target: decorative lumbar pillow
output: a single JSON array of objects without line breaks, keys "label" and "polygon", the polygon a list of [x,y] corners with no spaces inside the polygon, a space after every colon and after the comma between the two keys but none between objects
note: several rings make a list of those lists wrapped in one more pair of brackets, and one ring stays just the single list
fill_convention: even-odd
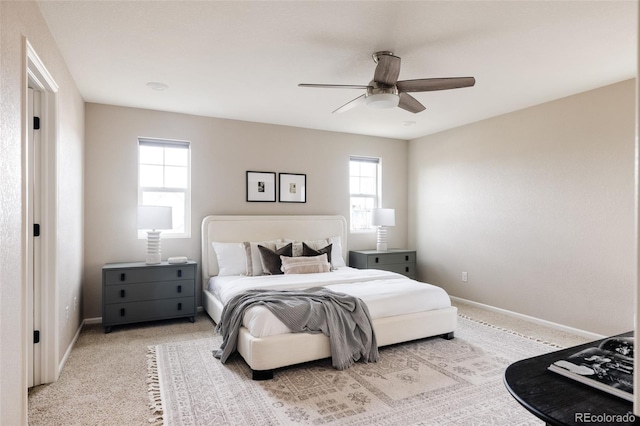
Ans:
[{"label": "decorative lumbar pillow", "polygon": [[282,270],[285,274],[302,274],[313,273],[330,272],[330,263],[328,262],[326,253],[318,256],[300,257],[289,257],[281,256]]},{"label": "decorative lumbar pillow", "polygon": [[277,247],[276,248],[276,244],[280,242],[280,240],[272,240],[274,241],[251,242],[244,242],[242,243],[245,249],[246,255],[246,268],[248,276],[256,276],[263,275],[263,271],[260,253],[257,245],[261,245],[275,251]]},{"label": "decorative lumbar pillow", "polygon": [[242,243],[232,243],[212,242],[218,264],[218,276],[243,275],[247,275],[245,250]]},{"label": "decorative lumbar pillow", "polygon": [[313,256],[318,256],[322,254],[326,254],[328,262],[331,264],[332,254],[332,243],[326,246],[319,249],[315,249],[311,247],[304,242],[302,244],[303,250],[301,255],[306,257]]},{"label": "decorative lumbar pillow", "polygon": [[281,256],[286,257],[292,257],[292,243],[290,243],[274,251],[273,250],[258,244],[258,248],[261,256],[261,261],[263,270],[263,274],[268,275],[284,274],[281,269],[282,265]]}]

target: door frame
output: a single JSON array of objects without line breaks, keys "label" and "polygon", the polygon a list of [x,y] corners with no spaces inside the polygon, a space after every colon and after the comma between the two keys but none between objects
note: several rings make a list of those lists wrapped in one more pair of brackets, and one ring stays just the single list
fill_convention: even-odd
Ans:
[{"label": "door frame", "polygon": [[[40,343],[40,365],[29,365],[24,361],[23,376],[28,384],[28,368],[38,369],[41,383],[55,382],[59,376],[59,314],[57,260],[57,157],[58,125],[57,112],[58,96],[58,86],[27,38],[23,37],[23,72],[22,115],[22,171],[23,261],[23,343],[26,357],[33,342],[33,329],[29,329],[33,321],[29,313],[37,312],[34,316],[39,317]],[[40,128],[41,156],[39,182],[34,182],[34,175],[29,164],[30,149],[28,135],[30,125],[28,107],[29,86],[40,92],[41,106]],[[29,220],[32,206],[29,201],[34,183],[40,186],[39,193],[41,212],[40,260],[37,265],[33,265],[33,223]],[[38,288],[31,290],[34,268],[38,268],[41,279],[37,281]],[[34,292],[39,294],[39,303],[33,305],[33,311],[29,308]]]}]

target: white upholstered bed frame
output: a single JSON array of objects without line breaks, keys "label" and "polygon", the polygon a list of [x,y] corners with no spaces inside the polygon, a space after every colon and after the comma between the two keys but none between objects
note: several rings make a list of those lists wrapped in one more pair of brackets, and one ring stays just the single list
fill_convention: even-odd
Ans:
[{"label": "white upholstered bed frame", "polygon": [[[215,322],[219,324],[223,306],[206,288],[210,277],[218,275],[218,264],[211,242],[221,242],[263,241],[281,238],[294,239],[298,241],[315,240],[340,235],[342,244],[343,258],[347,261],[347,224],[344,217],[335,215],[255,216],[225,216],[206,216],[202,223],[202,245],[203,307]],[[252,370],[254,379],[267,379],[272,377],[274,369],[290,365],[331,357],[328,337],[322,334],[294,333],[258,338],[252,336],[245,327],[241,327],[236,348]],[[457,310],[454,306],[448,308],[372,320],[378,345],[382,346],[439,335],[446,338],[452,338],[457,324]]]}]

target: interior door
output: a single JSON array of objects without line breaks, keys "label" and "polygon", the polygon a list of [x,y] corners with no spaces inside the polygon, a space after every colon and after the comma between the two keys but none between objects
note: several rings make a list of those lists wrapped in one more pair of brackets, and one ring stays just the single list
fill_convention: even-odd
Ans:
[{"label": "interior door", "polygon": [[27,105],[28,111],[26,159],[26,190],[27,228],[27,263],[28,315],[28,330],[33,337],[28,346],[28,386],[31,387],[42,384],[41,369],[41,354],[38,336],[41,322],[40,299],[41,267],[41,244],[38,229],[42,216],[41,193],[41,176],[42,163],[40,129],[38,124],[41,110],[41,93],[29,87]]}]

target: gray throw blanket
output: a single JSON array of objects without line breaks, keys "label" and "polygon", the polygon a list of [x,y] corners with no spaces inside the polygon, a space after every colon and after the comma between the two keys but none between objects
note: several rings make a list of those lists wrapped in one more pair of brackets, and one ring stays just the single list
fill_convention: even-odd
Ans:
[{"label": "gray throw blanket", "polygon": [[269,290],[258,289],[246,291],[233,297],[223,309],[221,320],[215,329],[223,335],[223,341],[220,349],[214,352],[214,356],[224,363],[236,349],[238,333],[242,323],[245,310],[256,305],[264,305],[293,332],[321,332],[329,337],[330,342],[333,367],[339,370],[346,369],[356,361],[375,362],[379,357],[377,344],[369,313],[365,304],[358,298],[320,287],[297,291]]}]

